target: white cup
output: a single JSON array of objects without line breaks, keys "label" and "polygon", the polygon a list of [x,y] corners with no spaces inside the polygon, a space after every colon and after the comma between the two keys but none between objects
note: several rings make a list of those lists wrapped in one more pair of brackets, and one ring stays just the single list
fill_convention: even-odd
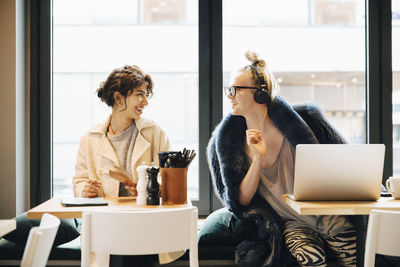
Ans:
[{"label": "white cup", "polygon": [[390,178],[386,180],[386,187],[387,189],[392,195],[395,199],[400,199],[400,177],[388,177]]}]

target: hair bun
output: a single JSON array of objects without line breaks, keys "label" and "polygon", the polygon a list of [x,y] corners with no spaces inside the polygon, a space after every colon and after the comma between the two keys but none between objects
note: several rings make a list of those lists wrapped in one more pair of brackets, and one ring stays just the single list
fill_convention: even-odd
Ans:
[{"label": "hair bun", "polygon": [[101,88],[99,91],[98,89],[97,96],[100,98],[103,96],[104,92],[103,88],[102,90]]},{"label": "hair bun", "polygon": [[253,66],[263,68],[266,66],[266,63],[264,59],[259,59],[259,55],[258,54],[254,52],[249,50],[245,54],[246,59],[250,61]]}]

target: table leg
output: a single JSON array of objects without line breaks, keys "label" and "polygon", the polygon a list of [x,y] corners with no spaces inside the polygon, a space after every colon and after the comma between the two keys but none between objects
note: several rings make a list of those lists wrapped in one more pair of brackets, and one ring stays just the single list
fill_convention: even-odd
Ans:
[{"label": "table leg", "polygon": [[355,215],[355,224],[357,231],[356,233],[357,237],[357,267],[363,267],[364,265],[365,244],[368,221],[368,215]]}]

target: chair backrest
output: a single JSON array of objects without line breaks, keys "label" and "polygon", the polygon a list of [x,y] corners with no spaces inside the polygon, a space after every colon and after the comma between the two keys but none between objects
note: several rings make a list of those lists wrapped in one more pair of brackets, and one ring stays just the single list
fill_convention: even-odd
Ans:
[{"label": "chair backrest", "polygon": [[46,266],[47,261],[57,232],[60,224],[60,220],[56,217],[52,215],[48,214],[44,214],[41,219],[40,226],[31,228],[25,248],[23,256],[21,263],[21,267],[26,267],[30,266],[39,267]]},{"label": "chair backrest", "polygon": [[371,210],[368,223],[368,227],[366,239],[365,254],[365,261],[364,263],[366,267],[375,266],[375,254],[380,254],[392,256],[400,256],[400,212],[392,211],[375,210]]},{"label": "chair backrest", "polygon": [[163,253],[182,250],[195,247],[197,256],[197,207],[186,207],[175,209],[160,209],[137,211],[99,211],[85,212],[83,215],[82,230],[81,234],[82,266],[89,266],[90,256],[90,252],[120,255],[142,255]]}]

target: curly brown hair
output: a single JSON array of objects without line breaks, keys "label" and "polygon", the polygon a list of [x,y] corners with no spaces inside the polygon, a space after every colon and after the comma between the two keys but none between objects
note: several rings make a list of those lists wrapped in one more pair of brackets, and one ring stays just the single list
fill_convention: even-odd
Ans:
[{"label": "curly brown hair", "polygon": [[147,97],[150,98],[153,94],[153,83],[152,79],[150,75],[144,73],[141,68],[135,65],[126,65],[121,68],[114,69],[109,75],[106,81],[101,83],[99,88],[97,90],[97,96],[110,107],[113,107],[115,103],[114,97],[114,93],[118,92],[126,98],[134,89],[140,87],[145,81],[147,85]]}]

